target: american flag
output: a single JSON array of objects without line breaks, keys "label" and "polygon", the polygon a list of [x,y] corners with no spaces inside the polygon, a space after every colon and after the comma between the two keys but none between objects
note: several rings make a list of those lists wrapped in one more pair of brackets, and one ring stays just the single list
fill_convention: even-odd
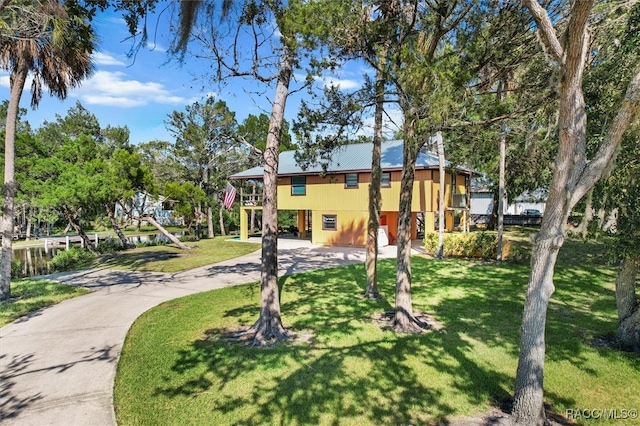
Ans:
[{"label": "american flag", "polygon": [[236,194],[236,190],[231,184],[227,183],[226,188],[224,193],[224,197],[223,204],[225,208],[230,209],[231,209],[234,203]]}]

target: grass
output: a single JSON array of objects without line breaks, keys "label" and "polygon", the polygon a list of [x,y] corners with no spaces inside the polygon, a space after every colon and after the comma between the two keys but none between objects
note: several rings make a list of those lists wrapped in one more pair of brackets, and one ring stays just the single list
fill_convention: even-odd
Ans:
[{"label": "grass", "polygon": [[205,239],[195,242],[186,242],[192,249],[187,251],[180,249],[173,244],[141,247],[97,258],[91,266],[112,269],[157,272],[178,272],[216,263],[253,252],[259,248],[261,244],[232,241],[230,237],[219,237],[211,239]]},{"label": "grass", "polygon": [[29,313],[60,302],[64,300],[79,296],[91,292],[83,288],[75,287],[44,280],[24,279],[11,282],[11,300],[0,302],[0,327],[5,325]]},{"label": "grass", "polygon": [[[386,298],[375,302],[355,297],[363,292],[366,280],[362,264],[280,278],[282,313],[285,325],[299,334],[312,334],[311,343],[298,342],[261,349],[246,347],[222,338],[225,331],[253,324],[259,312],[259,285],[255,283],[203,293],[164,303],[142,315],[129,331],[119,363],[114,394],[117,420],[120,425],[280,424],[295,425],[318,424],[343,425],[432,424],[508,406],[512,393],[518,354],[520,324],[529,269],[526,264],[502,264],[456,260],[437,261],[414,256],[412,264],[414,310],[430,313],[445,326],[444,330],[420,335],[398,335],[382,329],[372,318],[381,312],[392,309],[395,277],[395,262],[390,260],[379,263],[379,286]],[[640,387],[640,357],[592,345],[594,339],[614,331],[617,324],[614,291],[615,269],[605,264],[601,246],[567,241],[555,273],[556,292],[551,299],[547,324],[547,352],[545,374],[545,399],[559,415],[575,409],[640,409],[640,393],[627,391]],[[634,424],[638,420],[620,419],[616,424]],[[600,424],[598,420],[586,419],[585,424]]]},{"label": "grass", "polygon": [[[152,246],[138,248],[97,259],[86,267],[95,267],[127,270],[165,272],[177,272],[215,263],[250,253],[258,249],[261,245],[253,243],[241,243],[228,240],[232,237],[224,238],[219,238],[203,240],[188,244],[195,247],[187,253],[172,245]],[[62,301],[88,293],[88,290],[44,280],[24,279],[22,280],[13,280],[11,284],[12,298],[8,301],[0,302],[0,327],[5,325],[31,312]]]}]

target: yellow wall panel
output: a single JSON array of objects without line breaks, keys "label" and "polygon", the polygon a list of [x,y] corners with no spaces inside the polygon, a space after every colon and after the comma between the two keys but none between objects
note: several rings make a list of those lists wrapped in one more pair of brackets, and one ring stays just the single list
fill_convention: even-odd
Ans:
[{"label": "yellow wall panel", "polygon": [[[368,209],[370,173],[359,173],[359,188],[346,188],[344,182],[344,175],[314,176],[306,176],[306,195],[291,195],[291,177],[283,177],[278,179],[278,210],[319,210],[329,208],[338,211],[350,211]],[[437,193],[432,181],[432,175],[437,177],[437,173],[429,170],[418,170],[416,174],[413,191],[412,206],[412,212],[433,211],[437,208]],[[398,211],[399,202],[401,171],[393,171],[391,175],[391,186],[381,188],[382,206],[382,211]]]},{"label": "yellow wall panel", "polygon": [[[368,212],[364,211],[321,210],[313,212],[312,229],[312,243],[317,244],[352,246],[365,247]],[[323,220],[323,215],[336,215],[337,223],[337,230],[322,230]]]},{"label": "yellow wall panel", "polygon": [[459,194],[466,194],[466,176],[464,175],[457,175],[456,178],[456,193]]}]

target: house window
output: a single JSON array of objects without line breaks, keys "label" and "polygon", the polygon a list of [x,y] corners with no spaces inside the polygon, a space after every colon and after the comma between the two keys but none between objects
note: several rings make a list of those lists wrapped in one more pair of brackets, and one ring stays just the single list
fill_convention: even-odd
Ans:
[{"label": "house window", "polygon": [[291,180],[292,187],[291,188],[291,194],[297,196],[302,195],[306,195],[306,177],[304,176],[299,176],[297,177],[292,177]]},{"label": "house window", "polygon": [[382,172],[381,177],[381,187],[390,187],[391,185],[391,173],[389,172]]},{"label": "house window", "polygon": [[356,173],[347,173],[345,176],[345,187],[348,188],[358,188],[358,174]]},{"label": "house window", "polygon": [[322,229],[325,230],[337,230],[337,215],[322,215]]}]

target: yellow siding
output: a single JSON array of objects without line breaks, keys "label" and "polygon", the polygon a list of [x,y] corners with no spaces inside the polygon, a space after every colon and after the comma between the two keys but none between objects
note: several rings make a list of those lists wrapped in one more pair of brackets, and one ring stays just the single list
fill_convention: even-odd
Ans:
[{"label": "yellow siding", "polygon": [[[317,244],[352,246],[356,246],[363,247],[365,244],[368,212],[365,210],[355,211],[327,210],[313,211],[312,230],[312,243]],[[322,215],[337,215],[337,230],[322,230]]]},{"label": "yellow siding", "polygon": [[[345,188],[344,175],[316,176],[306,176],[306,195],[298,196],[291,195],[291,177],[283,177],[278,179],[278,210],[310,210],[315,211],[329,208],[335,211],[344,211],[367,210],[369,194],[370,173],[359,173],[359,188]],[[425,170],[418,170],[416,174],[413,191],[412,212],[433,211],[437,210],[437,190],[432,181],[432,174],[437,177],[437,172]],[[401,171],[391,172],[391,186],[381,188],[382,206],[382,211],[397,211],[399,202]]]},{"label": "yellow siding", "polygon": [[464,175],[457,175],[456,178],[456,193],[459,194],[466,194],[466,176]]},{"label": "yellow siding", "polygon": [[[278,210],[298,210],[298,227],[302,230],[306,229],[305,218],[305,211],[312,211],[312,227],[311,241],[316,244],[355,246],[363,247],[366,242],[370,177],[370,173],[360,173],[358,177],[358,188],[345,188],[345,175],[313,176],[306,176],[306,196],[291,196],[291,177],[283,177],[278,179]],[[416,172],[413,191],[412,208],[412,223],[416,223],[416,212],[425,212],[425,232],[434,231],[434,213],[438,208],[438,199],[440,184],[437,170],[420,170]],[[397,227],[401,171],[393,171],[391,175],[391,186],[381,188],[382,204],[380,221],[387,225],[390,237],[393,241],[397,236]],[[453,180],[451,174],[447,173],[445,179],[445,207],[451,207],[452,202]],[[322,215],[336,215],[337,223],[337,230],[323,230]],[[455,178],[455,193],[466,193],[465,178],[463,174]],[[449,210],[446,214],[445,224],[448,230],[453,229],[453,211]],[[417,230],[413,227],[412,238],[417,238]]]},{"label": "yellow siding", "polygon": [[345,211],[365,208],[368,204],[368,182],[361,181],[369,176],[365,174],[359,174],[360,182],[358,188],[350,189],[345,188],[344,181],[344,175],[333,175],[325,177],[317,176],[307,176],[306,181],[306,195],[300,196],[291,195],[291,178],[287,177],[278,179],[278,209],[283,210],[316,210],[329,208],[339,211]]}]

